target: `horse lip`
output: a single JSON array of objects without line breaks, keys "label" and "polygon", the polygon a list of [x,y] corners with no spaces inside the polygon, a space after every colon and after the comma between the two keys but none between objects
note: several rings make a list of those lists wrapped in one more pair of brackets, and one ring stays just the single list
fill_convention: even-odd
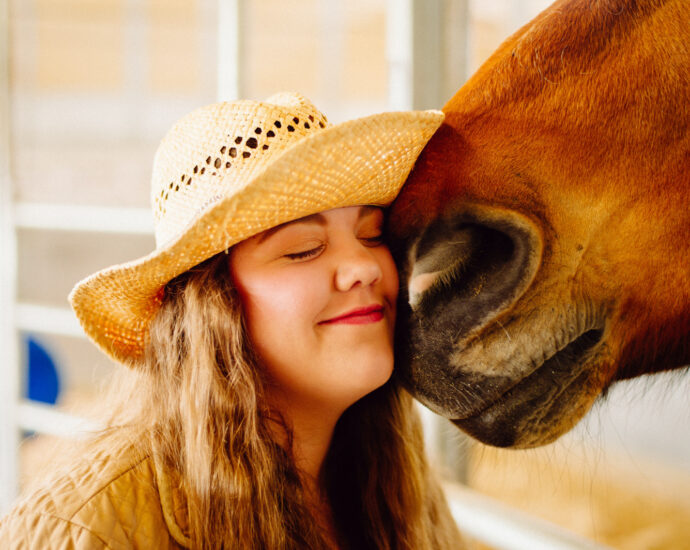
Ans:
[{"label": "horse lip", "polygon": [[[531,378],[536,379],[547,375],[545,369],[552,365],[557,365],[559,369],[553,369],[552,373],[558,370],[564,370],[563,365],[556,362],[565,356],[565,361],[561,361],[568,368],[579,364],[580,368],[569,373],[579,375],[585,366],[582,360],[596,348],[602,341],[604,326],[595,328],[587,328],[579,333],[566,344],[549,357],[543,360],[541,364],[528,372],[508,386],[490,401],[484,403],[482,407],[465,416],[450,419],[455,423],[469,420],[478,419],[492,408],[498,405],[511,391]],[[572,379],[566,377],[564,386],[567,387]],[[519,399],[521,394],[516,393],[514,397]],[[569,353],[573,353],[570,357],[566,357]]]}]

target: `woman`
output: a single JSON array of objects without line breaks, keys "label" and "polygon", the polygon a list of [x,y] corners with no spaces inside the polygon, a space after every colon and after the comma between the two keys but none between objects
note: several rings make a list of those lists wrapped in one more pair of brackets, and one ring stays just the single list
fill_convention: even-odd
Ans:
[{"label": "woman", "polygon": [[19,505],[0,525],[0,546],[16,548],[209,548],[458,548],[458,536],[444,499],[424,460],[421,429],[409,396],[390,380],[393,364],[392,343],[398,282],[395,267],[382,238],[383,207],[393,200],[424,145],[443,118],[439,112],[384,113],[332,126],[310,102],[297,94],[278,94],[263,102],[242,101],[210,105],[188,114],[171,129],[155,155],[152,187],[157,249],[147,257],[98,272],[77,285],[69,298],[87,335],[109,355],[131,367],[132,377],[115,390],[107,430],[89,444],[91,457]]}]

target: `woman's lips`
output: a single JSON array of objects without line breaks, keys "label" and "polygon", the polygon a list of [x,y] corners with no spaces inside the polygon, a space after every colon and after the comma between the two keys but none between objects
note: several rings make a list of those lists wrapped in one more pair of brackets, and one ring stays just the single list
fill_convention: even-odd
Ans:
[{"label": "woman's lips", "polygon": [[328,320],[319,322],[319,324],[349,324],[354,325],[374,323],[383,319],[383,307],[377,304],[362,308],[358,308]]}]

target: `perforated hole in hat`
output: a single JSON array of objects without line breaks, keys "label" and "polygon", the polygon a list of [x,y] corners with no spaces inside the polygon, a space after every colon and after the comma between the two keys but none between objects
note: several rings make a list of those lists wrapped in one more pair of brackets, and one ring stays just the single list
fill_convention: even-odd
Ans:
[{"label": "perforated hole in hat", "polygon": [[275,120],[272,125],[273,127],[265,132],[263,126],[256,126],[253,130],[253,136],[246,139],[244,135],[236,135],[232,137],[228,134],[229,141],[221,146],[216,153],[207,153],[205,157],[192,167],[189,173],[181,173],[179,183],[172,182],[155,197],[155,210],[156,218],[159,219],[165,215],[167,210],[166,205],[168,200],[182,189],[189,188],[199,184],[208,166],[210,177],[224,176],[226,172],[232,169],[235,163],[245,161],[260,152],[269,150],[271,141],[278,136],[277,132],[287,132],[287,135],[293,135],[300,124],[304,130],[311,130],[318,121],[318,128],[325,128],[325,117],[317,121],[314,116],[310,114],[305,121],[296,116],[288,116],[285,124],[280,120]]}]

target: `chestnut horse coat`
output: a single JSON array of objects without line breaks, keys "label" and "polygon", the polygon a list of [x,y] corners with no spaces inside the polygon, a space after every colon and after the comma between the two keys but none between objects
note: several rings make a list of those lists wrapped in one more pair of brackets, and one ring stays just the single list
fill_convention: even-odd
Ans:
[{"label": "chestnut horse coat", "polygon": [[572,427],[613,381],[686,365],[690,362],[690,7],[688,0],[560,0],[507,40],[445,106],[446,119],[419,159],[391,214],[390,226],[405,288],[399,334],[399,370],[405,383],[421,401],[479,439],[494,445],[526,447],[548,443]]}]

